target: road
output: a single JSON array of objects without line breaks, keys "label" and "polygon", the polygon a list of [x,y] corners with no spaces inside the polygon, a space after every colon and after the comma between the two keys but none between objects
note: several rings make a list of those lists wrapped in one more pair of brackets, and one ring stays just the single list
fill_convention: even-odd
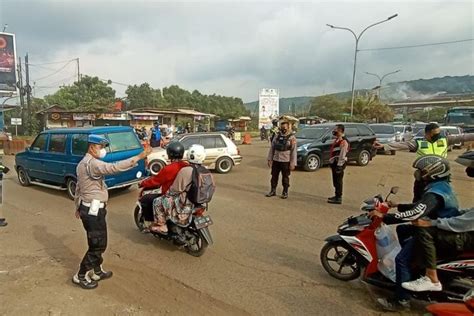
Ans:
[{"label": "road", "polygon": [[[105,256],[105,268],[114,270],[114,277],[101,283],[97,290],[85,291],[73,285],[71,280],[86,249],[86,240],[80,221],[75,219],[72,201],[68,200],[64,192],[36,187],[20,187],[14,171],[4,177],[4,213],[10,225],[0,229],[0,315],[84,315],[92,313],[103,315],[154,315],[158,314],[227,315],[259,314],[266,315],[381,315],[368,288],[359,281],[344,282],[331,278],[323,269],[319,261],[319,252],[324,243],[324,238],[334,233],[338,225],[347,217],[358,213],[358,207],[362,200],[375,194],[388,192],[391,186],[398,185],[401,189],[395,200],[400,201],[410,200],[413,179],[411,165],[415,154],[398,152],[396,156],[377,156],[367,167],[349,166],[346,173],[344,204],[340,206],[328,205],[325,198],[332,195],[330,171],[327,167],[313,173],[295,171],[291,177],[290,199],[286,200],[263,197],[269,188],[269,171],[265,161],[267,144],[259,142],[241,147],[244,163],[226,175],[216,175],[217,190],[210,209],[215,225],[210,228],[216,243],[200,258],[194,258],[168,243],[138,232],[133,223],[132,212],[138,191],[134,189],[112,193],[108,209],[109,246]],[[473,182],[465,176],[463,167],[453,163],[453,183],[462,206],[474,206]],[[3,160],[10,167],[14,165],[13,157],[9,156]],[[461,151],[450,152],[450,159],[455,158]]]}]

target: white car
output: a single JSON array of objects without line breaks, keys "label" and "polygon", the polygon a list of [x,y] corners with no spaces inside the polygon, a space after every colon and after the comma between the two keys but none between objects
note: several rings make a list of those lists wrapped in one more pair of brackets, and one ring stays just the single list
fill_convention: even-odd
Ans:
[{"label": "white car", "polygon": [[[230,172],[235,165],[239,165],[242,161],[242,157],[238,148],[229,138],[222,134],[217,132],[211,133],[197,133],[183,134],[172,140],[178,140],[183,144],[186,150],[193,144],[201,144],[206,150],[206,158],[204,164],[206,168],[215,170],[219,173],[224,174]],[[152,153],[148,157],[148,167],[153,175],[157,174],[162,168],[170,162],[167,156],[166,149],[162,148],[154,148]],[[186,158],[186,151],[184,155]]]},{"label": "white car", "polygon": [[[445,131],[446,135],[459,135],[463,134],[463,133],[460,127],[452,126],[441,126],[441,130],[444,131]],[[462,148],[463,144],[462,142],[458,142],[460,143],[453,144],[450,149],[455,148]]]},{"label": "white car", "polygon": [[401,142],[408,141],[412,139],[413,137],[413,130],[411,126],[409,125],[394,125],[394,126],[396,133],[396,141]]}]

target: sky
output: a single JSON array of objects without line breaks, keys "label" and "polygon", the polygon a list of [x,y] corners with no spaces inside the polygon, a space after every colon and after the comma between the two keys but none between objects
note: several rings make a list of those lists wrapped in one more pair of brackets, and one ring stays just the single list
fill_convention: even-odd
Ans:
[{"label": "sky", "polygon": [[[156,89],[175,84],[191,91],[196,89],[204,93],[239,97],[248,102],[258,99],[259,90],[263,88],[278,88],[281,97],[310,96],[351,90],[355,43],[354,36],[348,31],[331,29],[326,24],[350,28],[357,34],[370,24],[386,19],[396,13],[398,17],[367,30],[359,40],[359,49],[380,48],[470,39],[474,38],[474,1],[387,1],[259,1],[171,1],[100,0],[96,1],[0,0],[0,25],[8,24],[7,32],[16,34],[17,54],[23,57],[28,51],[31,68],[31,80],[35,85],[35,96],[53,93],[60,85],[71,84],[77,77],[77,62],[62,62],[79,58],[81,73],[111,80],[118,96],[124,96],[126,85],[147,82]],[[371,88],[378,85],[378,79],[364,72],[383,74],[400,69],[399,73],[386,78],[384,83],[425,78],[474,74],[474,41],[418,48],[390,50],[360,51],[357,56],[356,88]]]}]

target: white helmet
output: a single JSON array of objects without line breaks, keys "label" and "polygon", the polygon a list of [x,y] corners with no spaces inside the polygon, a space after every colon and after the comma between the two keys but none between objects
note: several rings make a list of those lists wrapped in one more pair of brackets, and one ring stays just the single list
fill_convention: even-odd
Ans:
[{"label": "white helmet", "polygon": [[206,154],[205,149],[202,145],[194,144],[188,149],[187,154],[187,160],[191,163],[198,164],[202,164],[206,158]]}]

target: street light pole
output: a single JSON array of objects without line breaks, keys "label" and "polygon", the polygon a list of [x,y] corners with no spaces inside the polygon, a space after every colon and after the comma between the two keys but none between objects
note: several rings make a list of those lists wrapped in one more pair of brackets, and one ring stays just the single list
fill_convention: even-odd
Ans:
[{"label": "street light pole", "polygon": [[390,75],[400,72],[401,71],[400,69],[398,70],[384,74],[381,78],[378,74],[366,72],[364,73],[370,75],[377,77],[379,79],[379,83],[378,96],[380,101],[380,90],[382,86],[383,79]]},{"label": "street light pole", "polygon": [[398,16],[398,14],[394,14],[386,19],[372,24],[368,26],[358,35],[352,30],[350,28],[334,26],[335,25],[327,24],[330,28],[337,29],[339,29],[348,31],[352,33],[354,37],[356,42],[354,56],[354,63],[353,70],[352,83],[351,90],[352,94],[351,101],[351,119],[353,115],[354,102],[355,92],[354,86],[355,87],[356,70],[357,60],[358,47],[359,41],[362,36],[368,29],[377,25],[388,21]]}]

